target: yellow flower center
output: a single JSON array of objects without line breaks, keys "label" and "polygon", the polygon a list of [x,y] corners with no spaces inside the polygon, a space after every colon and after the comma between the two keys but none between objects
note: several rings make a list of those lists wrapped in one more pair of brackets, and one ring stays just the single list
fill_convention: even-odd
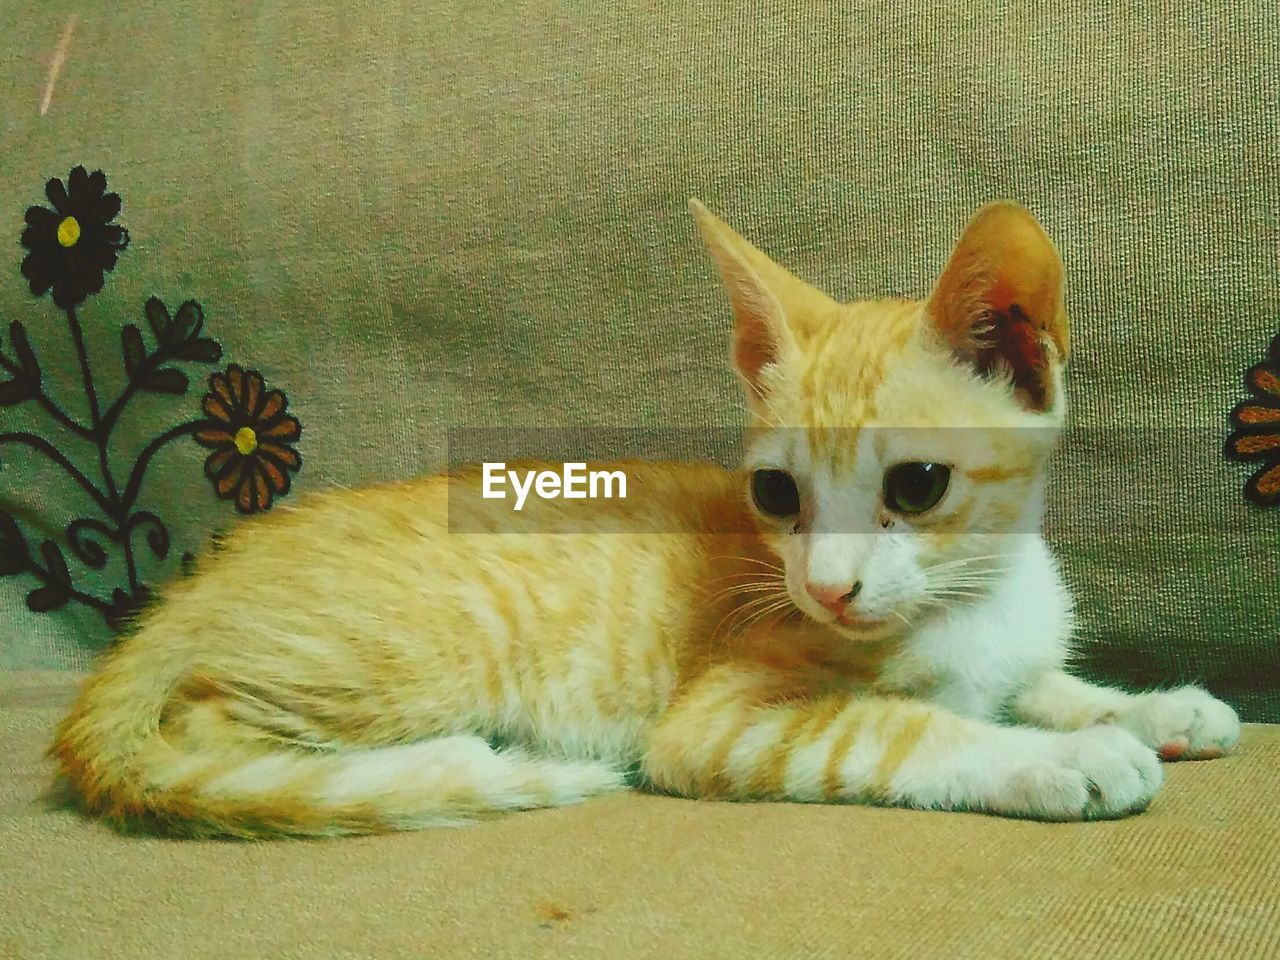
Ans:
[{"label": "yellow flower center", "polygon": [[74,217],[69,216],[61,221],[57,229],[57,240],[63,247],[70,248],[77,243],[81,235],[81,226]]},{"label": "yellow flower center", "polygon": [[247,456],[253,453],[258,447],[258,441],[255,431],[251,428],[246,426],[239,428],[234,436],[234,442],[237,449],[241,455]]}]

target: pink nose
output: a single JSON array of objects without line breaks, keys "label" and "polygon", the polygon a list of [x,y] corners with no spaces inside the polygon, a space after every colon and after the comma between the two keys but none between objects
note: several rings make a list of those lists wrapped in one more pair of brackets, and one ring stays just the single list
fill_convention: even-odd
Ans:
[{"label": "pink nose", "polygon": [[813,599],[838,617],[844,614],[847,607],[858,595],[862,586],[859,581],[852,584],[834,585],[808,583],[806,587],[808,593]]}]

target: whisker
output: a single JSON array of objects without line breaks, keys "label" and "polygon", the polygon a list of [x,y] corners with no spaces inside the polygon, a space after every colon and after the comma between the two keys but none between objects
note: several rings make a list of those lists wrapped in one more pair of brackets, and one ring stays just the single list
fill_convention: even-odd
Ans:
[{"label": "whisker", "polygon": [[939,566],[969,563],[995,559],[1003,559],[1008,555],[1004,554],[988,554],[986,555],[966,556],[942,562]]},{"label": "whisker", "polygon": [[[736,621],[747,616],[758,607],[763,606],[775,601],[781,601],[784,596],[775,594],[751,599],[737,605],[723,616],[710,633],[713,638],[719,635],[721,627],[728,621],[729,627],[725,632],[727,636],[732,635]],[[789,598],[785,598],[788,603]]]},{"label": "whisker", "polygon": [[729,597],[742,594],[769,592],[776,594],[782,592],[779,584],[770,584],[750,583],[748,584],[740,584],[728,587],[710,595],[709,599],[713,602]]},{"label": "whisker", "polygon": [[766,568],[780,572],[784,570],[783,566],[778,564],[768,562],[757,558],[742,556],[725,555],[712,558],[715,560],[727,560],[738,561],[757,564]]},{"label": "whisker", "polygon": [[983,583],[996,582],[1003,579],[993,572],[977,571],[953,571],[940,576],[928,577],[931,582],[945,583],[952,582],[978,582]]},{"label": "whisker", "polygon": [[743,623],[741,631],[745,633],[765,617],[769,615],[785,608],[791,606],[789,598],[766,607],[756,612]]},{"label": "whisker", "polygon": [[775,601],[782,602],[789,602],[789,597],[784,594],[771,594],[771,595],[754,598],[745,601],[739,604],[737,610],[750,610],[757,607],[767,605]]},{"label": "whisker", "polygon": [[742,616],[742,623],[737,624],[739,630],[745,630],[758,619],[777,609],[794,605],[789,596],[784,594],[775,596],[757,598],[742,604],[739,608],[739,612]]},{"label": "whisker", "polygon": [[755,577],[763,579],[775,579],[780,580],[784,579],[782,572],[776,573],[764,572],[756,570],[750,571],[745,571],[716,578],[706,582],[711,583],[718,583],[728,580],[741,579],[747,577]]},{"label": "whisker", "polygon": [[772,589],[785,589],[785,582],[782,578],[776,579],[758,579],[737,583],[729,583],[715,590],[707,589],[707,594],[718,596],[730,591],[740,588],[765,587]]},{"label": "whisker", "polygon": [[978,600],[985,599],[986,595],[978,593],[962,592],[936,592],[932,596],[938,600]]},{"label": "whisker", "polygon": [[794,612],[798,612],[796,607],[792,606],[789,610],[784,608],[779,611],[776,617],[765,626],[764,630],[771,630],[779,624]]},{"label": "whisker", "polygon": [[967,557],[926,566],[923,568],[925,572],[929,572],[970,565],[993,560],[1005,560],[1008,558],[1004,555],[984,555],[975,557]]}]

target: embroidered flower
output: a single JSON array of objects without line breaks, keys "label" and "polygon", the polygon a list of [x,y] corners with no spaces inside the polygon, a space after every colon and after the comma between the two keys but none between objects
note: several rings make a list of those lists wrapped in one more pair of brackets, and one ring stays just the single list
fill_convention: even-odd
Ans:
[{"label": "embroidered flower", "polygon": [[82,165],[71,170],[66,184],[54,177],[46,183],[46,194],[54,209],[34,205],[25,212],[26,227],[20,242],[29,251],[20,268],[35,296],[42,296],[52,288],[54,304],[63,309],[75,307],[104,287],[104,272],[114,269],[118,253],[127,247],[129,236],[124,228],[112,222],[121,210],[119,194],[106,192],[107,180],[102,172],[87,173]]},{"label": "embroidered flower", "polygon": [[1231,413],[1231,423],[1237,428],[1227,439],[1223,453],[1231,460],[1261,463],[1261,468],[1250,477],[1244,491],[1247,499],[1260,506],[1280,506],[1280,334],[1271,341],[1268,360],[1249,369],[1245,376],[1245,384],[1254,396],[1237,404]]},{"label": "embroidered flower", "polygon": [[290,471],[297,471],[301,464],[300,454],[293,447],[301,432],[299,421],[286,412],[287,399],[280,390],[266,390],[261,373],[230,364],[225,372],[210,375],[208,392],[203,396],[202,406],[209,419],[195,434],[196,441],[213,451],[206,459],[204,469],[218,496],[235,502],[238,511],[247,514],[270,508],[274,496],[287,494],[290,487]]}]

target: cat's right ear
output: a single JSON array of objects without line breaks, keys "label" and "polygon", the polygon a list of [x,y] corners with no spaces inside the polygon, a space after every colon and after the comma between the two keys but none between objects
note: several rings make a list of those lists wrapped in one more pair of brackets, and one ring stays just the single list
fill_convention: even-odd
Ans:
[{"label": "cat's right ear", "polygon": [[732,345],[733,366],[752,400],[766,396],[770,370],[776,370],[780,359],[794,349],[794,334],[789,326],[785,307],[790,289],[801,282],[738,234],[696,199],[690,199],[689,206],[705,245],[717,265],[732,308],[735,324]]}]

